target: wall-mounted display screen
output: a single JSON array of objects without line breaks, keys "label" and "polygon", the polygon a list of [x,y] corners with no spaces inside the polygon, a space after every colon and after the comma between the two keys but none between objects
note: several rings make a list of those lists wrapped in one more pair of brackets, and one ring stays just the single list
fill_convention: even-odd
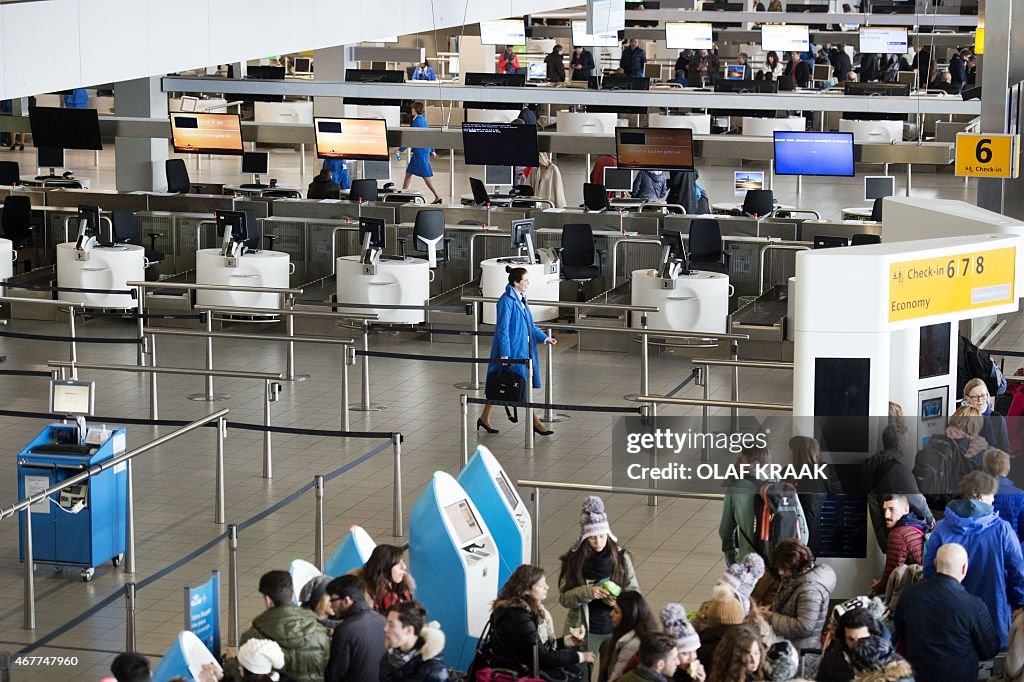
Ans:
[{"label": "wall-mounted display screen", "polygon": [[177,153],[206,153],[232,155],[243,155],[243,147],[239,114],[219,113],[170,113],[173,148]]},{"label": "wall-mounted display screen", "polygon": [[861,27],[859,31],[860,37],[860,45],[859,52],[864,53],[887,54],[906,54],[908,49],[908,33],[906,28],[886,27]]},{"label": "wall-mounted display screen", "polygon": [[814,414],[820,422],[819,440],[823,451],[850,453],[868,452],[869,446],[870,358],[831,358],[819,357],[815,359],[814,378]]},{"label": "wall-mounted display screen", "polygon": [[712,24],[696,22],[665,22],[665,33],[666,47],[670,49],[701,49],[712,50],[714,46],[713,41]]},{"label": "wall-mounted display screen", "polygon": [[694,170],[692,130],[683,128],[629,128],[617,127],[616,132],[616,150],[619,168],[639,169]]},{"label": "wall-mounted display screen", "polygon": [[571,25],[572,31],[572,45],[586,47],[615,47],[619,44],[617,31],[599,32],[595,34],[591,34],[587,33],[586,20],[573,20]]},{"label": "wall-mounted display screen", "polygon": [[463,499],[456,503],[445,507],[445,514],[460,543],[465,544],[473,541],[481,536],[483,532],[467,500]]},{"label": "wall-mounted display screen", "polygon": [[56,107],[33,107],[28,110],[34,146],[38,147],[98,150],[103,149],[100,132],[98,114],[95,109],[68,109]]},{"label": "wall-mounted display screen", "polygon": [[521,19],[506,19],[508,20],[484,21],[480,22],[480,36],[482,44],[500,46],[510,45],[517,46],[526,44],[525,22]]},{"label": "wall-mounted display screen", "polygon": [[787,51],[793,51],[804,52],[808,50],[809,42],[809,29],[807,25],[774,24],[763,24],[761,28],[761,41],[763,50],[780,52]]},{"label": "wall-mounted display screen", "polygon": [[317,156],[322,159],[331,158],[354,160],[389,161],[386,120],[380,119],[321,118],[315,118],[314,122]]},{"label": "wall-mounted display screen", "polygon": [[539,166],[539,153],[537,127],[531,124],[519,124],[499,122],[491,123],[462,123],[462,129],[465,163],[469,165],[517,166],[534,167]]},{"label": "wall-mounted display screen", "polygon": [[948,375],[950,372],[951,322],[947,322],[920,327],[919,364],[919,379],[923,379]]},{"label": "wall-mounted display screen", "polygon": [[821,132],[774,131],[774,152],[775,174],[784,175],[854,176],[854,152],[853,133],[849,132],[825,133]]}]

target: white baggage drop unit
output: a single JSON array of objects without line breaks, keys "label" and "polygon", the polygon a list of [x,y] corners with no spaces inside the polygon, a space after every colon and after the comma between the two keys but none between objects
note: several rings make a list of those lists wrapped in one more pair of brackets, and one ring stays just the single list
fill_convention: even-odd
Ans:
[{"label": "white baggage drop unit", "polygon": [[409,521],[409,566],[417,585],[417,597],[427,609],[430,619],[439,621],[446,638],[444,654],[447,665],[458,670],[466,670],[473,658],[479,637],[490,616],[491,603],[497,596],[499,568],[497,547],[479,510],[456,479],[444,472],[436,472],[422,495],[413,507]]},{"label": "white baggage drop unit", "polygon": [[375,542],[363,528],[357,525],[353,525],[325,566],[324,574],[334,577],[339,577],[365,565],[373,550],[376,546]]},{"label": "white baggage drop unit", "polygon": [[458,480],[480,511],[484,521],[493,536],[499,555],[499,569],[498,588],[500,589],[518,566],[531,563],[532,545],[532,529],[530,513],[511,480],[493,454],[484,445],[478,445],[474,455],[459,475]]}]

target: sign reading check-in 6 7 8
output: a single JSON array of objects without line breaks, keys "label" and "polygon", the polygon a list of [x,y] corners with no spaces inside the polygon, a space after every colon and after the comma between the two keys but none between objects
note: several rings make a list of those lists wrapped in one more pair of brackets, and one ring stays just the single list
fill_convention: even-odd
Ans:
[{"label": "sign reading check-in 6 7 8", "polygon": [[914,260],[890,263],[888,321],[894,322],[946,314],[961,314],[980,309],[1008,304],[1015,300],[1014,290],[1016,255],[1015,246]]},{"label": "sign reading check-in 6 7 8", "polygon": [[993,178],[1016,178],[1018,174],[1019,144],[1019,135],[1001,134],[980,134],[958,133],[956,137],[955,156],[955,171],[958,176]]}]

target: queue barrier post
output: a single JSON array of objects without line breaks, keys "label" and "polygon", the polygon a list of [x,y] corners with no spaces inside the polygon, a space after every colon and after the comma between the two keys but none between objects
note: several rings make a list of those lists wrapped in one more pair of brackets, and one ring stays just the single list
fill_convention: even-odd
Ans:
[{"label": "queue barrier post", "polygon": [[222,417],[217,421],[217,445],[215,471],[215,524],[222,525],[226,522],[225,505],[225,440],[227,436],[227,420]]},{"label": "queue barrier post", "polygon": [[325,480],[323,475],[315,475],[314,480],[315,503],[314,524],[314,551],[315,565],[321,568],[324,564],[324,486]]},{"label": "queue barrier post", "polygon": [[36,625],[35,605],[34,600],[35,596],[34,573],[33,537],[31,515],[31,505],[23,510],[24,546],[24,581],[23,628],[27,630],[34,630]]},{"label": "queue barrier post", "polygon": [[125,647],[127,652],[131,653],[137,651],[136,624],[136,584],[133,582],[127,582],[125,588],[126,627],[125,628],[126,638]]},{"label": "queue barrier post", "polygon": [[460,394],[460,401],[461,423],[461,447],[460,470],[468,464],[469,458],[469,433],[468,396],[465,394]]},{"label": "queue barrier post", "polygon": [[403,437],[401,433],[392,433],[393,461],[393,536],[401,538],[404,534],[403,519],[404,515],[402,495],[402,476],[401,459],[402,441]]},{"label": "queue barrier post", "polygon": [[232,524],[228,526],[228,541],[229,545],[228,562],[228,645],[234,648],[238,648],[239,638],[239,604],[238,581],[238,532],[237,525]]}]

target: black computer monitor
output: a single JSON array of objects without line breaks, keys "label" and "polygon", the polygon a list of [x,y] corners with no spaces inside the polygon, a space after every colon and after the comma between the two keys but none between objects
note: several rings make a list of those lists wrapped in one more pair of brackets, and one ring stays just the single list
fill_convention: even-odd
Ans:
[{"label": "black computer monitor", "polygon": [[672,260],[678,260],[686,262],[687,256],[682,237],[682,233],[676,230],[663,230],[659,236],[663,247],[667,247],[665,254],[665,262]]},{"label": "black computer monitor", "polygon": [[813,249],[819,249],[845,247],[849,245],[849,241],[847,237],[837,236],[830,236],[816,235],[813,240]]},{"label": "black computer monitor", "polygon": [[381,218],[359,217],[359,232],[361,244],[366,244],[366,236],[369,235],[369,248],[375,248],[383,251],[386,247],[386,237],[385,220]]},{"label": "black computer monitor", "polygon": [[79,228],[78,237],[92,237],[99,238],[100,234],[100,208],[97,206],[80,205],[78,208]]},{"label": "black computer monitor", "polygon": [[97,110],[93,109],[72,109],[53,107],[32,107],[29,111],[30,125],[34,144],[38,147],[45,147],[71,149],[102,150],[103,149]]},{"label": "black computer monitor", "polygon": [[833,68],[830,64],[815,64],[813,67],[812,80],[817,81],[827,81],[831,79]]},{"label": "black computer monitor", "polygon": [[312,63],[312,59],[308,58],[299,57],[294,59],[293,70],[295,74],[305,74],[313,72]]},{"label": "black computer monitor", "polygon": [[501,74],[497,73],[467,72],[464,78],[464,85],[469,86],[502,87],[525,87],[526,83],[526,73]]},{"label": "black computer monitor", "polygon": [[779,82],[776,80],[723,80],[716,81],[715,86],[715,92],[742,93],[776,93],[779,89]]},{"label": "black computer monitor", "polygon": [[216,210],[215,217],[217,233],[223,236],[223,241],[228,242],[242,243],[248,240],[248,235],[246,213],[243,211],[227,210]]},{"label": "black computer monitor", "polygon": [[633,177],[634,171],[627,168],[609,167],[604,168],[603,174],[604,186],[609,191],[628,192],[632,190]]},{"label": "black computer monitor", "polygon": [[268,66],[247,66],[246,71],[246,78],[257,79],[284,79],[286,70],[284,66]]},{"label": "black computer monitor", "polygon": [[650,90],[650,78],[644,77],[633,77],[621,75],[607,75],[602,78],[599,86],[604,90]]},{"label": "black computer monitor", "polygon": [[528,253],[529,262],[533,263],[537,262],[534,248],[535,244],[535,221],[532,219],[512,220],[510,233],[511,245],[512,251],[518,253],[523,248],[527,249]]},{"label": "black computer monitor", "polygon": [[37,168],[64,168],[65,160],[64,150],[62,148],[46,147],[37,147]]},{"label": "black computer monitor", "polygon": [[475,123],[468,122],[462,124],[462,132],[464,151],[464,162],[469,165],[479,165],[535,167],[539,165],[538,128],[532,124],[520,124],[500,122],[486,123],[479,122]]},{"label": "black computer monitor", "polygon": [[242,156],[241,171],[244,174],[265,175],[269,173],[269,152],[243,152]]},{"label": "black computer monitor", "polygon": [[846,82],[844,85],[844,95],[879,96],[909,96],[911,88],[910,83],[876,83]]}]

